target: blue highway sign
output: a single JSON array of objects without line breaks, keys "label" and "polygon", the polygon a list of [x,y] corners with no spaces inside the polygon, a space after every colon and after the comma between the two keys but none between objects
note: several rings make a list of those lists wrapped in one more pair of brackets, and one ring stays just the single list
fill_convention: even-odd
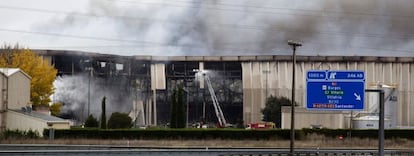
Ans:
[{"label": "blue highway sign", "polygon": [[364,109],[365,78],[364,71],[341,71],[319,70],[315,70],[311,71],[308,71],[306,80],[307,84],[307,109],[322,110],[360,110]]}]

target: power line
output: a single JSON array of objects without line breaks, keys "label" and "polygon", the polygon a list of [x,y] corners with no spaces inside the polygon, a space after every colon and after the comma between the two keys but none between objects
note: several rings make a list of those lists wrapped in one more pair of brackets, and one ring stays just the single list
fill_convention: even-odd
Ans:
[{"label": "power line", "polygon": [[[140,46],[140,48],[145,47],[161,47],[165,48],[172,47],[182,48],[193,49],[200,49],[211,48],[211,47],[192,45],[181,45],[166,43],[162,43],[143,41],[132,40],[122,39],[109,38],[95,37],[89,36],[73,35],[54,33],[40,32],[30,31],[11,29],[0,28],[0,31],[21,33],[36,34],[48,36],[54,36],[72,38],[82,39],[95,40],[105,41],[118,42],[131,43],[138,44],[136,46]],[[390,51],[406,53],[414,53],[414,51],[404,50],[393,49],[389,49],[374,47],[364,47],[352,46],[348,46],[349,48],[356,49],[366,49],[379,50]],[[221,49],[209,49],[212,50],[225,50],[240,51],[248,49],[246,48],[240,48],[240,46],[238,47],[229,47]],[[326,44],[327,43],[319,43],[312,41],[314,42],[309,42],[305,44],[310,45],[315,45],[322,46]],[[285,45],[285,41],[279,40],[281,41],[272,41],[272,43],[277,44]],[[246,45],[246,43],[240,43],[240,45]],[[127,45],[129,47],[133,47],[135,46],[133,45]],[[119,45],[121,46],[121,47],[126,45]],[[261,43],[255,43],[258,44],[263,44]],[[249,50],[252,51],[257,51],[255,50]]]},{"label": "power line", "polygon": [[[180,2],[186,4],[194,4],[212,6],[226,6],[244,8],[264,9],[275,10],[297,11],[318,13],[328,13],[323,16],[323,17],[327,17],[333,14],[351,15],[364,16],[376,16],[391,17],[395,17],[407,19],[412,20],[414,16],[410,15],[406,15],[384,14],[379,14],[360,12],[346,12],[327,10],[321,10],[301,9],[297,9],[278,7],[268,6],[246,5],[237,5],[228,3],[224,3],[216,2],[212,3],[211,1],[201,1],[203,2],[197,1],[199,2],[192,1],[170,0],[168,2],[174,1],[175,2]],[[161,4],[152,2],[153,3],[139,1],[121,0],[106,0],[108,1],[115,2],[119,2],[136,4],[141,3],[141,4],[162,5],[166,5],[166,3]],[[193,8],[198,9],[202,8],[199,5],[198,7],[194,6]],[[181,7],[183,6],[172,5],[168,4],[168,6],[172,6]],[[239,10],[230,10],[233,11],[241,11]],[[315,16],[313,15],[307,15],[310,16]],[[212,8],[207,8],[210,9]]]},{"label": "power line", "polygon": [[[35,34],[47,36],[53,36],[71,38],[81,39],[96,40],[104,41],[119,42],[132,43],[139,44],[135,46],[156,47],[158,46],[164,48],[173,47],[183,48],[194,49],[196,48],[203,49],[205,48],[205,46],[199,46],[180,44],[181,45],[166,43],[162,43],[143,41],[134,40],[120,39],[109,38],[97,37],[88,36],[74,35],[64,34],[54,33],[42,32],[30,31],[22,30],[10,29],[0,28],[0,31],[7,32],[24,33],[31,34]],[[130,45],[128,46],[132,46],[134,45]]]},{"label": "power line", "polygon": [[[233,29],[235,28],[249,30],[266,31],[281,32],[285,32],[296,33],[302,35],[308,35],[319,34],[326,35],[343,36],[347,37],[351,35],[359,37],[378,38],[382,38],[387,37],[385,38],[404,39],[402,40],[408,39],[412,39],[414,34],[394,35],[390,34],[368,33],[358,33],[342,31],[343,32],[327,31],[302,31],[286,30],[282,30],[277,27],[283,27],[280,25],[272,25],[276,28],[268,28],[264,26],[247,25],[235,24],[237,25],[231,24],[215,24],[207,23],[206,25],[210,27],[218,28],[223,29]],[[28,11],[39,12],[50,13],[61,14],[81,16],[89,17],[106,18],[112,18],[117,20],[121,19],[138,20],[149,22],[159,22],[187,26],[191,23],[183,23],[174,21],[164,20],[160,20],[144,18],[139,17],[117,16],[99,15],[87,13],[65,12],[60,11],[40,9],[30,8],[19,7],[7,6],[1,6],[0,4],[0,8],[7,9],[19,10]]]},{"label": "power line", "polygon": [[132,40],[122,39],[108,38],[98,37],[86,36],[76,35],[62,34],[56,33],[42,32],[32,31],[20,30],[14,29],[0,28],[0,31],[9,32],[23,33],[34,34],[49,36],[54,36],[72,38],[82,39],[97,40],[104,41],[119,42],[123,42],[139,44],[154,44],[158,45],[171,46],[168,44],[164,44],[152,42],[142,41]]}]

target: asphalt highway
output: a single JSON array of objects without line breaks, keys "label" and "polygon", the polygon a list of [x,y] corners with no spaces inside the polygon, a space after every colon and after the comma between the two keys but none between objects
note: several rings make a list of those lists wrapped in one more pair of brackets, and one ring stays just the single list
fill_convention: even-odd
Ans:
[{"label": "asphalt highway", "polygon": [[[211,148],[207,147],[189,148],[168,148],[164,147],[160,148],[152,147],[129,147],[121,146],[77,145],[49,145],[51,144],[37,145],[5,144],[0,144],[0,155],[5,155],[9,156],[16,155],[48,155],[71,156],[84,156],[111,155],[128,156],[132,155],[149,156],[159,155],[178,156],[191,156],[195,155],[204,156],[216,156],[220,155],[224,156],[259,155],[282,155],[284,156],[289,154],[289,148]],[[298,149],[295,149],[296,154],[306,156],[329,155],[347,155],[370,156],[376,155],[378,150],[374,149],[330,149],[306,148],[302,148]],[[396,149],[385,149],[385,155],[394,156],[403,156],[414,155],[414,150]]]}]

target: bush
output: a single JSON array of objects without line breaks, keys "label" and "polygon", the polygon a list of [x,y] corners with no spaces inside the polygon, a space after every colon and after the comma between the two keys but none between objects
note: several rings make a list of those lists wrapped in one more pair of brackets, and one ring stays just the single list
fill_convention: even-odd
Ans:
[{"label": "bush", "polygon": [[[71,129],[69,130],[55,130],[55,138],[75,138],[98,139],[126,139],[124,138],[133,139],[182,139],[186,140],[205,139],[242,140],[273,140],[277,139],[284,140],[288,140],[290,137],[290,130],[282,130],[278,129],[266,130],[255,130],[233,129],[148,129],[144,130],[140,129],[106,129],[108,130],[100,129]],[[304,139],[303,135],[299,131],[295,131],[297,132],[296,139]],[[44,136],[48,136],[48,130],[46,130]]]},{"label": "bush", "polygon": [[132,119],[127,115],[129,114],[116,112],[114,113],[112,113],[109,120],[108,121],[108,128],[112,129],[116,129],[129,128],[132,126]]},{"label": "bush", "polygon": [[7,129],[7,130],[2,133],[1,132],[0,138],[3,139],[32,139],[39,138],[39,132],[35,130],[21,131],[23,130],[11,130]]},{"label": "bush", "polygon": [[183,97],[183,93],[184,91],[182,86],[178,86],[180,87],[174,89],[172,94],[170,98],[170,103],[171,107],[170,112],[170,128],[185,128],[186,124],[186,118],[185,120],[186,115],[184,105]]},{"label": "bush", "polygon": [[[281,126],[281,107],[284,106],[290,106],[292,102],[291,100],[285,97],[277,97],[271,96],[266,99],[266,103],[265,108],[261,110],[263,117],[262,121],[271,122],[275,123],[276,125],[276,127],[280,128]],[[297,105],[296,102],[295,105]]]},{"label": "bush", "polygon": [[99,123],[97,119],[93,117],[92,113],[91,116],[90,114],[85,122],[85,127],[90,128],[97,128],[99,127]]},{"label": "bush", "polygon": [[59,116],[60,112],[61,114],[62,106],[64,104],[57,102],[59,103],[53,103],[49,108],[49,109],[51,113],[51,115],[55,116]]},{"label": "bush", "polygon": [[[194,140],[211,139],[234,140],[290,140],[290,130],[288,129],[253,130],[237,129],[147,129],[145,130],[139,129],[75,129],[65,130],[57,129],[55,132],[55,138],[75,138],[98,139],[126,139],[124,138],[133,139],[185,139]],[[335,138],[341,135],[345,137],[350,136],[346,134],[352,134],[352,137],[365,138],[378,138],[378,130],[358,130],[336,129],[304,129],[302,130],[296,130],[296,139],[300,140],[304,139],[313,134],[316,134]],[[385,138],[388,139],[397,138],[414,140],[414,130],[385,130]],[[49,130],[45,128],[44,134],[47,138]]]}]

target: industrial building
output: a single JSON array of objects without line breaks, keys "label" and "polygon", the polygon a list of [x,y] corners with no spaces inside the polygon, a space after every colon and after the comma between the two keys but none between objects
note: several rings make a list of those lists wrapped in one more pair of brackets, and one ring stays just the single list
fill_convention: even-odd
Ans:
[{"label": "industrial building", "polygon": [[31,77],[21,70],[17,68],[0,68],[0,86],[1,90],[0,111],[0,131],[3,131],[7,129],[14,130],[16,129],[21,130],[34,130],[38,132],[41,136],[44,128],[69,129],[69,122],[59,118],[48,115],[43,114],[32,111],[32,108],[30,104],[30,89]]},{"label": "industrial building", "polygon": [[[159,125],[169,122],[169,109],[168,98],[173,88],[178,84],[182,84],[187,91],[188,123],[204,119],[210,122],[217,122],[208,90],[206,88],[204,78],[196,76],[198,71],[207,71],[210,78],[218,100],[229,123],[245,122],[243,124],[258,122],[262,119],[261,109],[265,106],[266,97],[272,95],[290,97],[292,90],[292,57],[283,55],[257,56],[121,56],[105,54],[71,51],[35,50],[41,55],[48,60],[58,69],[59,75],[74,76],[72,75],[86,74],[92,77],[91,81],[98,81],[110,89],[120,91],[125,99],[122,103],[128,103],[139,125]],[[414,76],[414,58],[410,57],[343,56],[297,56],[296,73],[295,101],[299,103],[297,111],[298,115],[296,128],[308,127],[314,124],[318,124],[330,128],[348,128],[353,126],[348,122],[354,115],[368,113],[375,113],[375,102],[367,98],[365,110],[361,112],[339,111],[313,111],[305,110],[306,103],[306,84],[305,75],[308,70],[364,70],[366,77],[365,82],[366,88],[376,84],[391,84],[396,92],[393,105],[389,108],[395,108],[395,113],[389,115],[396,127],[410,127],[414,125],[413,103],[414,84],[412,80]],[[282,128],[289,128],[288,109],[284,108],[282,114],[283,120],[280,124]]]}]

